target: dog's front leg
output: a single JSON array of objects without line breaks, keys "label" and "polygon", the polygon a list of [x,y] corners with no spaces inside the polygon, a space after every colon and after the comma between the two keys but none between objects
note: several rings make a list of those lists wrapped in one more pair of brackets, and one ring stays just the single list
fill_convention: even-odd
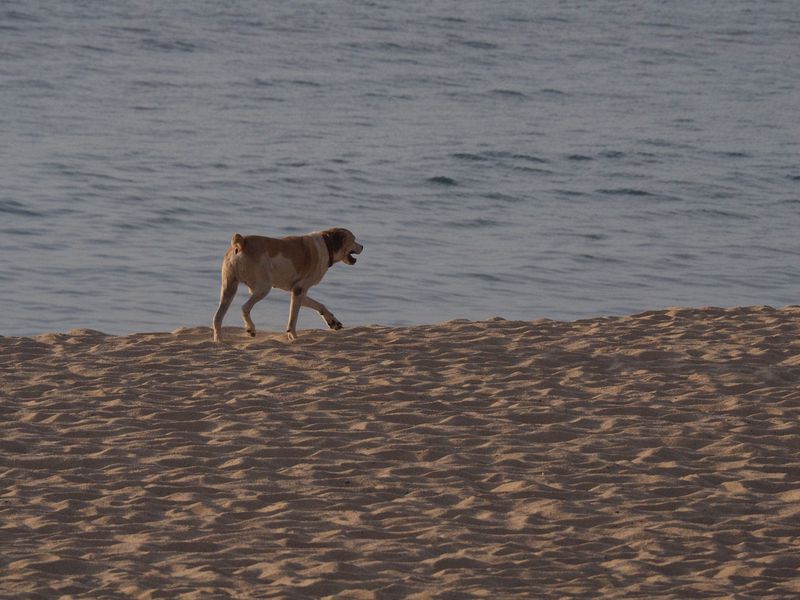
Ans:
[{"label": "dog's front leg", "polygon": [[296,327],[299,311],[300,308],[306,295],[306,290],[299,286],[297,286],[292,289],[288,324],[287,325],[287,336],[290,342],[297,339]]},{"label": "dog's front leg", "polygon": [[318,312],[326,323],[330,329],[337,330],[342,329],[343,325],[327,308],[326,306],[306,295],[303,299],[302,304],[304,306],[312,309]]}]

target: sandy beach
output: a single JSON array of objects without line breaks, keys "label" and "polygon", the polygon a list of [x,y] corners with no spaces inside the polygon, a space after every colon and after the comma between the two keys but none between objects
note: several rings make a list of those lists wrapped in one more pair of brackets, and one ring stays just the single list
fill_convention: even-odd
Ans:
[{"label": "sandy beach", "polygon": [[226,328],[227,345],[213,344],[207,326],[119,337],[85,329],[30,337],[0,337],[0,594],[5,598],[621,598],[788,598],[800,596],[800,307],[674,308],[630,316],[576,321],[455,321],[429,326],[301,330],[298,342],[286,343],[283,333],[261,332],[252,340],[239,328]]}]

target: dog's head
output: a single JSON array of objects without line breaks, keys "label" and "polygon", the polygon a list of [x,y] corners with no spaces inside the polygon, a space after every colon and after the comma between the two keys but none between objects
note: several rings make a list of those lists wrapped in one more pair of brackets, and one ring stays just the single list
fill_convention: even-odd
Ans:
[{"label": "dog's head", "polygon": [[357,242],[353,233],[346,229],[342,228],[334,228],[321,232],[329,253],[331,266],[334,262],[342,261],[349,265],[354,265],[357,261],[355,255],[360,254],[363,250],[363,246]]}]

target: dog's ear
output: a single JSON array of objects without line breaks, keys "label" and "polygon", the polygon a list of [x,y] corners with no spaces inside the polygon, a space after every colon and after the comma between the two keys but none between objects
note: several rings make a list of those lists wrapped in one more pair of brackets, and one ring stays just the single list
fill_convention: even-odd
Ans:
[{"label": "dog's ear", "polygon": [[332,256],[342,248],[346,241],[346,235],[342,229],[331,229],[323,232],[322,235],[330,255]]}]

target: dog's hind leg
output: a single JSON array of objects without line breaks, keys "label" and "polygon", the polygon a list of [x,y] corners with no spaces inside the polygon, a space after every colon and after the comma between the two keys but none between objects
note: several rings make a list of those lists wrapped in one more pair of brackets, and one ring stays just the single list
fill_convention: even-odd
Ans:
[{"label": "dog's hind leg", "polygon": [[310,308],[318,312],[330,329],[337,330],[342,329],[343,325],[327,308],[325,305],[307,296],[302,299],[302,306]]},{"label": "dog's hind leg", "polygon": [[256,334],[256,328],[250,317],[250,313],[254,305],[265,297],[266,297],[272,286],[263,286],[256,288],[250,288],[251,295],[242,307],[242,313],[247,333],[253,338]]},{"label": "dog's hind leg", "polygon": [[220,302],[213,319],[213,339],[217,342],[222,342],[221,333],[221,329],[222,321],[235,295],[238,288],[238,282],[235,277],[232,277],[223,271],[223,278],[220,295]]}]

